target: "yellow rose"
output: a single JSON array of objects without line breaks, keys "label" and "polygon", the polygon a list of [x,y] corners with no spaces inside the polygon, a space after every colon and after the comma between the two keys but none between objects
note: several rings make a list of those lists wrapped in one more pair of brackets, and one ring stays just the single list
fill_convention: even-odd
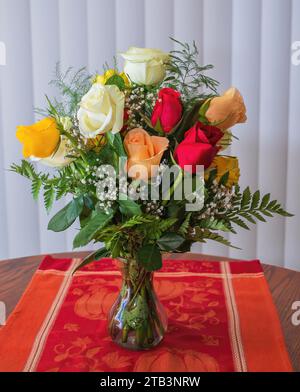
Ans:
[{"label": "yellow rose", "polygon": [[113,69],[109,69],[102,75],[96,75],[95,80],[96,83],[100,83],[104,85],[106,84],[106,83],[112,76],[117,75],[121,77],[124,81],[126,86],[129,86],[130,84],[129,80],[125,73],[124,72],[118,73]]},{"label": "yellow rose", "polygon": [[52,155],[56,149],[60,140],[60,133],[57,127],[56,121],[52,118],[45,118],[32,125],[28,126],[18,126],[17,129],[16,136],[23,145],[23,156],[26,158],[30,157],[39,158],[46,158]]},{"label": "yellow rose", "polygon": [[216,156],[214,159],[210,168],[216,168],[217,170],[217,176],[216,178],[218,182],[226,172],[229,172],[229,175],[228,180],[226,184],[227,187],[232,187],[232,186],[237,184],[239,180],[240,174],[238,159],[234,157],[224,156]]},{"label": "yellow rose", "polygon": [[94,138],[98,135],[110,131],[113,133],[117,133],[123,128],[123,122],[125,99],[124,93],[120,91],[118,87],[114,85],[104,85],[100,83],[94,83],[90,89],[82,98],[77,115],[79,123],[79,129],[82,135],[86,138]]},{"label": "yellow rose", "polygon": [[229,129],[229,128],[238,123],[244,123],[247,119],[246,112],[246,108],[244,103],[243,98],[240,93],[236,88],[232,87],[225,92],[222,96],[216,97],[210,100],[209,106],[205,114],[206,118],[210,123],[217,124],[217,127],[223,130]]},{"label": "yellow rose", "polygon": [[157,84],[163,80],[165,76],[166,72],[166,68],[165,64],[169,61],[169,54],[163,52],[157,49],[144,48],[130,47],[125,53],[121,53],[121,55],[125,60],[124,68],[124,72],[128,75],[131,81],[138,84],[151,85]]},{"label": "yellow rose", "polygon": [[[137,165],[141,166],[141,171],[138,176],[137,174],[130,177],[139,178],[145,180],[156,174],[155,170],[160,163],[164,152],[167,148],[169,143],[168,139],[166,137],[150,136],[144,129],[140,128],[136,128],[129,131],[126,135],[124,142],[124,146],[126,150],[128,157],[127,169],[130,170],[132,166]],[[151,171],[152,166],[157,166],[152,169]]]}]

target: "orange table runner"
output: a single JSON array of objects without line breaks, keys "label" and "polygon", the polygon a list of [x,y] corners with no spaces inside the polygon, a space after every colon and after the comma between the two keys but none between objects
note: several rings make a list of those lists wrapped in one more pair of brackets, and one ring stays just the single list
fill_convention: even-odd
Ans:
[{"label": "orange table runner", "polygon": [[259,261],[219,262],[176,260],[165,260],[163,269],[155,273],[155,286],[160,299],[167,311],[169,322],[168,331],[162,343],[152,351],[128,351],[114,344],[108,335],[106,321],[107,314],[119,291],[121,277],[114,260],[106,259],[93,263],[72,275],[80,259],[56,259],[46,256],[6,325],[0,328],[0,371],[101,371],[119,372],[124,371],[239,371],[292,371],[275,307]]}]

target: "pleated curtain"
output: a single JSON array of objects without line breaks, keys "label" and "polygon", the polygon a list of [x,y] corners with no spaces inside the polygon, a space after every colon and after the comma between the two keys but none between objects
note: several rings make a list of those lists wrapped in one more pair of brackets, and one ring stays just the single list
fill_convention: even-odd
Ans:
[{"label": "pleated curtain", "polygon": [[[30,124],[37,119],[32,108],[45,106],[45,93],[50,96],[58,94],[53,87],[47,84],[52,79],[56,63],[60,62],[62,68],[87,66],[89,71],[102,70],[102,64],[130,46],[158,47],[164,50],[172,50],[174,46],[169,37],[188,42],[196,41],[199,49],[199,62],[215,64],[215,69],[209,74],[220,81],[220,93],[232,85],[239,87],[244,96],[248,111],[248,123],[235,128],[235,134],[240,140],[234,142],[230,152],[240,158],[242,188],[249,184],[253,190],[260,189],[264,192],[269,192],[297,217],[286,220],[278,218],[253,226],[251,232],[238,230],[238,236],[230,235],[230,240],[243,250],[234,250],[211,243],[193,246],[193,251],[245,259],[258,257],[264,262],[300,270],[300,260],[298,246],[300,242],[300,137],[299,114],[300,88],[300,67],[291,63],[292,43],[300,40],[300,0],[0,0],[0,41],[6,46],[6,66],[0,65],[0,259],[43,253],[50,253],[71,250],[76,227],[65,233],[58,234],[46,231],[48,217],[44,210],[42,198],[37,204],[31,199],[29,182],[7,170],[12,162],[21,160],[21,147],[15,138],[15,126],[19,124]],[[53,210],[52,214],[64,205],[65,201],[60,201]]]}]

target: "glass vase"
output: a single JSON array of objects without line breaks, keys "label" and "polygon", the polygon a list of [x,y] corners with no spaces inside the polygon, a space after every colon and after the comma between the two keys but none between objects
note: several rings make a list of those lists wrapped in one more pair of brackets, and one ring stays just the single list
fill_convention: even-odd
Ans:
[{"label": "glass vase", "polygon": [[150,349],[158,345],[163,338],[167,328],[167,317],[164,309],[157,297],[153,285],[153,272],[147,271],[137,263],[135,259],[122,259],[120,262],[122,274],[122,287],[117,299],[112,308],[109,315],[108,322],[109,332],[113,341],[119,345],[128,349],[137,350],[145,350]]}]

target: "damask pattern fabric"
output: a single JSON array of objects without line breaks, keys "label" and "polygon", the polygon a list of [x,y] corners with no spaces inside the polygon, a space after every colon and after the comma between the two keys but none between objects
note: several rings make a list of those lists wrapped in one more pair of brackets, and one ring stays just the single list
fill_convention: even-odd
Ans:
[{"label": "damask pattern fabric", "polygon": [[31,371],[64,372],[68,371],[119,372],[126,371],[217,372],[292,371],[275,307],[259,261],[222,262],[178,260],[165,260],[163,269],[155,274],[155,287],[158,295],[167,312],[169,321],[168,331],[162,343],[151,351],[128,351],[114,344],[108,335],[106,317],[120,289],[121,277],[116,260],[104,259],[91,264],[72,274],[80,259],[56,259],[46,256],[6,325],[0,329],[0,371]]}]

